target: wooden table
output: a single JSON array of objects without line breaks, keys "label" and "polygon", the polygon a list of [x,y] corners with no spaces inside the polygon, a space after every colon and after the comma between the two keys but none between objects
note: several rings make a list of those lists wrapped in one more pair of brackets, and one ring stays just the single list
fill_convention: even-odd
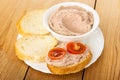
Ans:
[{"label": "wooden table", "polygon": [[[120,0],[0,0],[0,80],[120,80]],[[33,10],[36,9],[41,9],[45,8],[46,9],[53,5],[57,3],[63,2],[66,1],[77,1],[85,3],[93,7],[99,13],[100,17],[100,23],[99,27],[100,27],[103,33],[105,40],[105,44],[104,49],[101,56],[100,57],[95,63],[88,68],[83,70],[80,72],[73,74],[66,75],[60,76],[48,74],[43,73],[35,70],[28,66],[22,61],[17,58],[15,54],[14,45],[18,33],[17,31],[16,24],[19,18],[27,11]]]}]

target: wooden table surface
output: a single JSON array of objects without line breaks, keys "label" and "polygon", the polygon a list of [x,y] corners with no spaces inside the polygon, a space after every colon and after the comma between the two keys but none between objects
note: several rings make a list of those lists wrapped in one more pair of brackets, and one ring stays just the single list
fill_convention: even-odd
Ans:
[{"label": "wooden table surface", "polygon": [[[120,80],[120,0],[0,0],[0,80]],[[22,61],[17,58],[15,54],[14,45],[16,38],[18,34],[16,26],[16,24],[18,20],[26,11],[30,11],[36,9],[41,9],[45,8],[46,9],[53,5],[57,3],[64,2],[66,1],[77,1],[85,3],[91,6],[99,13],[100,19],[100,23],[99,27],[100,27],[103,33],[105,40],[105,45],[102,54],[98,60],[88,68],[81,71],[77,73],[73,74],[66,75],[60,76],[50,74],[46,74],[35,70],[28,66]]]}]

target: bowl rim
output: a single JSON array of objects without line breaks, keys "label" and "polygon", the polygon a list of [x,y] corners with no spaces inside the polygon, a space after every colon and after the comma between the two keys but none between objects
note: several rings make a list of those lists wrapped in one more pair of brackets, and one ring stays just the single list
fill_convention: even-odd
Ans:
[{"label": "bowl rim", "polygon": [[[56,35],[60,37],[67,38],[78,38],[86,36],[93,32],[97,27],[98,27],[100,19],[98,13],[94,10],[95,9],[90,6],[86,4],[79,2],[61,2],[63,3],[59,3],[52,6],[44,13],[43,18],[43,24],[46,29],[54,35]],[[51,15],[53,11],[57,10],[60,6],[72,6],[70,5],[76,6],[76,5],[83,8],[88,11],[92,12],[94,20],[93,27],[92,25],[93,28],[89,31],[81,35],[71,36],[64,35],[57,33],[50,28],[49,25],[48,19],[50,15]]]}]

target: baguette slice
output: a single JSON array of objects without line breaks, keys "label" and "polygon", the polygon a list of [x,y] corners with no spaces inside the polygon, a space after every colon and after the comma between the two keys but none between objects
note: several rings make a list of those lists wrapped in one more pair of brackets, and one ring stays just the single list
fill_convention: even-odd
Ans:
[{"label": "baguette slice", "polygon": [[28,12],[22,16],[17,25],[19,33],[23,35],[44,35],[49,33],[48,30],[45,29],[43,25],[42,18],[45,11],[46,10],[36,10]]},{"label": "baguette slice", "polygon": [[25,36],[16,41],[15,46],[16,54],[19,59],[24,60],[35,62],[44,62],[45,60],[45,58],[48,53],[48,51],[56,45],[57,45],[57,40],[51,36],[49,35],[47,36]]},{"label": "baguette slice", "polygon": [[71,65],[67,66],[60,67],[48,64],[47,65],[47,66],[52,73],[54,74],[61,75],[73,73],[79,72],[80,70],[84,69],[87,64],[91,61],[92,57],[92,55],[90,51],[87,56],[81,61],[76,64]]}]

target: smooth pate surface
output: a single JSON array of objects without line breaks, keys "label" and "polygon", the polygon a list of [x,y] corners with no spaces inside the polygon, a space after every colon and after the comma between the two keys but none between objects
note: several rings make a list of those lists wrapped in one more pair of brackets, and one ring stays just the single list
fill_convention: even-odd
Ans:
[{"label": "smooth pate surface", "polygon": [[62,6],[52,14],[49,19],[49,24],[51,29],[57,33],[64,35],[70,36],[71,35],[75,35],[73,36],[77,35],[80,35],[85,33],[91,30],[94,20],[93,18],[93,14],[90,12],[80,7],[76,6],[70,6],[64,7],[66,6]]}]

